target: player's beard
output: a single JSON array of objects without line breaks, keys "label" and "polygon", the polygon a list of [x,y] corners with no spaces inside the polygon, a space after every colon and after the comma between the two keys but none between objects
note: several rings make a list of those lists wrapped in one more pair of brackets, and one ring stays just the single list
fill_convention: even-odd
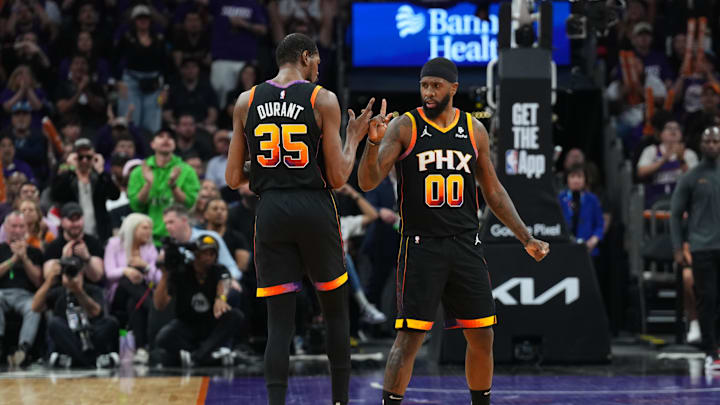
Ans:
[{"label": "player's beard", "polygon": [[436,106],[432,108],[428,108],[425,104],[424,100],[422,107],[425,114],[428,118],[433,119],[438,117],[445,109],[449,103],[450,99],[450,94],[447,94],[442,100],[438,102]]}]

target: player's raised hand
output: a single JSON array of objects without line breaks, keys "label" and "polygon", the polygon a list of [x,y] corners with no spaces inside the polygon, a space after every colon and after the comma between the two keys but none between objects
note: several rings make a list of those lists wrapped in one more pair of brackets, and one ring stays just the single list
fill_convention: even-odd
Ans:
[{"label": "player's raised hand", "polygon": [[369,141],[375,144],[379,144],[382,140],[385,134],[388,124],[393,117],[393,114],[386,114],[387,107],[387,103],[385,99],[383,99],[381,105],[380,114],[376,115],[370,122],[368,136]]},{"label": "player's raised hand", "polygon": [[357,137],[359,140],[367,134],[370,120],[372,113],[372,107],[376,98],[372,97],[369,101],[366,107],[362,111],[360,115],[356,118],[354,111],[352,109],[348,109],[348,114],[349,118],[347,124],[346,133],[348,137]]},{"label": "player's raised hand", "polygon": [[526,252],[534,258],[538,263],[546,257],[550,250],[549,243],[533,238],[531,238],[525,246]]}]

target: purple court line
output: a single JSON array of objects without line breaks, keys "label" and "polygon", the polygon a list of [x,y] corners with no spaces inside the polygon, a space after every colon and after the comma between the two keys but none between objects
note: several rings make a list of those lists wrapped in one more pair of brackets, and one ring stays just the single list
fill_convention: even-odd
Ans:
[{"label": "purple court line", "polygon": [[[587,405],[648,403],[663,405],[687,405],[720,403],[720,379],[693,382],[688,376],[658,376],[495,376],[493,391],[493,404],[502,405],[509,404],[518,405],[571,404]],[[451,376],[414,376],[406,393],[404,404],[469,404],[469,393],[465,385],[465,377],[461,375]],[[229,380],[211,380],[206,401],[206,405],[217,405],[231,403],[263,404],[267,402],[263,377],[248,377]],[[311,376],[307,377],[292,377],[289,383],[287,404],[304,404],[317,405],[330,399],[329,376]],[[352,377],[350,387],[350,404],[377,404],[380,403],[382,374]]]}]

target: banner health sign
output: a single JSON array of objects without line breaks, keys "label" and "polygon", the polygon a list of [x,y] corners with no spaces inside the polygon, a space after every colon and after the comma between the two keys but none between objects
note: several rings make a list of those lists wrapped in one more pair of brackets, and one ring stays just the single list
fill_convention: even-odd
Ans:
[{"label": "banner health sign", "polygon": [[[354,67],[421,67],[427,60],[440,56],[453,60],[458,66],[484,66],[497,56],[498,4],[491,5],[490,10],[489,21],[483,21],[475,15],[477,7],[469,3],[459,3],[450,8],[428,8],[400,2],[388,3],[353,3],[352,38],[353,60]],[[553,2],[553,58],[558,65],[565,65],[569,63],[569,44],[565,31],[565,21],[569,14],[569,4],[565,2]]]}]

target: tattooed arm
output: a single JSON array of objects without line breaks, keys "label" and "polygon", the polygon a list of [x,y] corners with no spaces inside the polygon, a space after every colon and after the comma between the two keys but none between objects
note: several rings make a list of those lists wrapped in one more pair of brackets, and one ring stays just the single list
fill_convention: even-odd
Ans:
[{"label": "tattooed arm", "polygon": [[549,251],[549,245],[545,242],[534,239],[523,222],[516,210],[513,203],[504,187],[500,183],[490,159],[489,150],[489,138],[486,130],[480,122],[473,118],[473,135],[476,141],[478,154],[476,172],[477,180],[481,188],[484,199],[492,211],[502,223],[506,225],[522,243],[528,253],[538,261],[542,260]]}]

